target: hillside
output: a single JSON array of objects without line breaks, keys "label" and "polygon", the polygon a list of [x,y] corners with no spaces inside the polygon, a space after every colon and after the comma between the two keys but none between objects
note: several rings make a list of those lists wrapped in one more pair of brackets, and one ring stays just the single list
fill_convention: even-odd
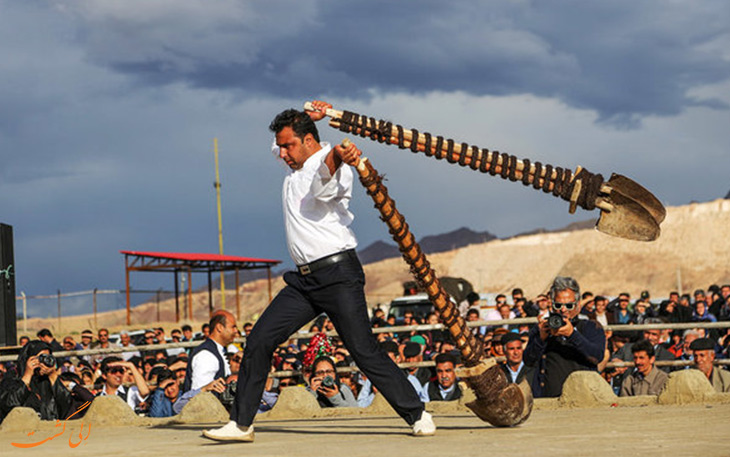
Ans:
[{"label": "hillside", "polygon": [[[571,227],[572,231],[530,234],[504,240],[496,239],[429,255],[429,260],[440,276],[464,276],[480,291],[508,292],[514,287],[522,287],[529,298],[544,292],[556,275],[568,275],[576,278],[584,290],[611,295],[625,290],[636,296],[641,290],[649,289],[653,297],[667,296],[672,289],[687,292],[713,284],[730,283],[730,238],[727,234],[730,223],[730,200],[722,199],[714,201],[667,208],[667,217],[662,226],[662,234],[657,241],[650,243],[635,242],[611,237],[590,228]],[[399,256],[365,265],[367,298],[370,306],[388,302],[402,293],[402,282],[411,279],[407,266]],[[247,283],[241,287],[241,318],[248,321],[259,314],[268,302],[268,285],[265,278]],[[154,321],[156,309],[154,303],[136,307],[132,314],[133,324],[139,327]],[[195,322],[203,322],[207,315],[207,292],[194,295]],[[123,325],[124,311],[105,313],[98,324],[113,327]],[[89,316],[68,317],[63,326],[76,329],[90,326]],[[174,300],[161,303],[163,321],[173,321]],[[34,328],[53,325],[55,320],[31,319],[28,323]],[[235,308],[235,299],[232,291],[227,290],[228,309]],[[281,278],[275,277],[272,290],[274,294],[284,285]]]}]

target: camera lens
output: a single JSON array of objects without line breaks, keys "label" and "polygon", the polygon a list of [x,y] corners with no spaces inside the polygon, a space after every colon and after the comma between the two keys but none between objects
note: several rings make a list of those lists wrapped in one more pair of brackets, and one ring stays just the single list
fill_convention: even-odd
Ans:
[{"label": "camera lens", "polygon": [[55,367],[56,363],[55,357],[49,354],[40,354],[38,357],[39,362],[44,365],[48,367]]},{"label": "camera lens", "polygon": [[333,387],[335,383],[335,381],[333,377],[328,375],[324,377],[321,384],[322,384],[322,386],[329,388]]},{"label": "camera lens", "polygon": [[561,314],[551,313],[547,319],[548,327],[553,330],[556,330],[560,328],[565,325],[565,322]]}]

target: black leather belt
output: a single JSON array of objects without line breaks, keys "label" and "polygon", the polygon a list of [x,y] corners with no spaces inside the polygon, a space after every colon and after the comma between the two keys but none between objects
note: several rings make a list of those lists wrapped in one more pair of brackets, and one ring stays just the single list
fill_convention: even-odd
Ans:
[{"label": "black leather belt", "polygon": [[350,249],[321,258],[307,264],[296,266],[301,275],[307,275],[323,268],[348,259],[358,259],[354,249]]}]

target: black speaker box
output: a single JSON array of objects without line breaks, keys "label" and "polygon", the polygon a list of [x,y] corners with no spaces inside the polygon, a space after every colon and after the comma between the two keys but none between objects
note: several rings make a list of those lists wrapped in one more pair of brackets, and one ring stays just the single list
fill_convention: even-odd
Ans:
[{"label": "black speaker box", "polygon": [[15,292],[15,269],[13,247],[13,241],[12,226],[0,223],[0,347],[7,346],[15,346],[17,343],[17,332]]}]

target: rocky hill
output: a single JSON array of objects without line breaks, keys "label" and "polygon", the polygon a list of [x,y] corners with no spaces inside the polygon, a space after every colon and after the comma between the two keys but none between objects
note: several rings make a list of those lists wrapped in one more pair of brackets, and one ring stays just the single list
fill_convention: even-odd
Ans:
[{"label": "rocky hill", "polygon": [[[429,255],[429,260],[439,275],[465,277],[481,292],[508,292],[515,287],[522,287],[529,298],[545,291],[556,274],[576,277],[583,289],[599,294],[615,295],[624,290],[636,295],[647,288],[654,297],[663,297],[673,290],[687,292],[714,284],[730,283],[730,200],[720,199],[715,201],[668,208],[660,239],[650,243],[637,242],[610,237],[590,228],[571,227],[572,231],[533,234],[470,244],[450,250]],[[370,305],[388,302],[402,293],[402,282],[412,279],[403,260],[399,256],[365,264],[367,297]],[[245,283],[241,288],[241,319],[246,320],[256,317],[269,302],[269,288],[265,278]],[[135,307],[132,314],[133,323],[137,328],[153,322],[156,316],[155,303]],[[203,322],[207,317],[208,298],[205,292],[194,294],[194,322]],[[125,315],[123,310],[104,314],[98,325],[121,326]],[[68,317],[68,328],[89,327],[89,316]],[[174,300],[161,303],[162,319],[169,322],[173,320]],[[53,325],[55,320],[32,319],[32,328]],[[227,288],[228,309],[235,308],[235,294]],[[273,279],[272,294],[284,286],[281,277]]]}]

